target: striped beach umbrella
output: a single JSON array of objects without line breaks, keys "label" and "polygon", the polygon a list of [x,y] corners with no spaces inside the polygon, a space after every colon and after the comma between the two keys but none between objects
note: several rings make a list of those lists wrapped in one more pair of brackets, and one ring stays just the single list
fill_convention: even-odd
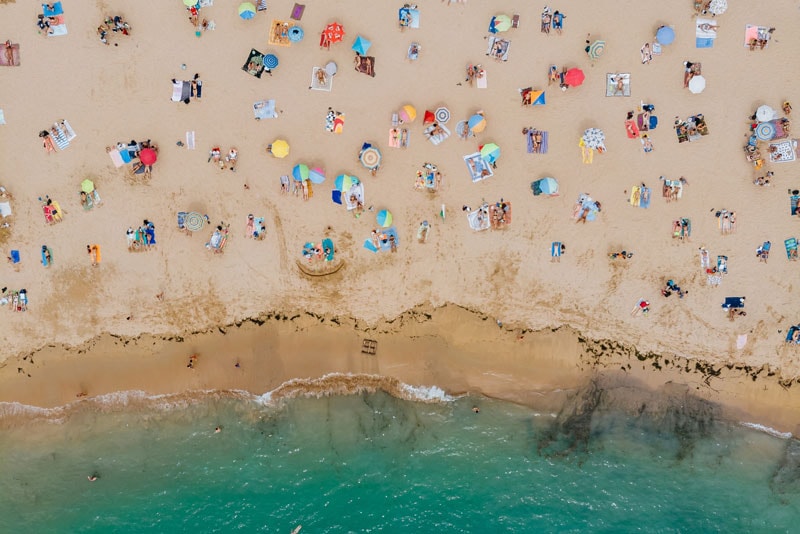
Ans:
[{"label": "striped beach umbrella", "polygon": [[309,171],[309,179],[312,183],[316,184],[320,184],[324,182],[326,177],[324,170],[318,167],[315,167]]},{"label": "striped beach umbrella", "polygon": [[184,219],[184,226],[188,231],[195,232],[200,230],[204,227],[205,223],[205,217],[197,212],[189,212]]},{"label": "striped beach umbrella", "polygon": [[416,119],[417,113],[415,107],[411,105],[406,105],[401,108],[398,113],[400,118],[403,122],[412,122]]},{"label": "striped beach umbrella", "polygon": [[242,19],[248,20],[254,18],[256,13],[256,9],[255,5],[250,2],[244,2],[239,5],[238,11],[239,15]]},{"label": "striped beach umbrella", "polygon": [[488,143],[480,147],[480,154],[482,158],[486,161],[491,164],[495,163],[499,157],[501,152],[500,148],[497,144],[493,143]]},{"label": "striped beach umbrella", "polygon": [[382,157],[380,152],[375,146],[371,146],[361,151],[359,158],[362,165],[366,168],[371,170],[376,169],[380,166],[381,161]]},{"label": "striped beach umbrella", "polygon": [[486,122],[485,117],[481,114],[474,114],[468,121],[468,126],[470,131],[476,133],[482,132],[486,126]]},{"label": "striped beach umbrella", "polygon": [[450,119],[451,115],[449,109],[445,107],[439,107],[435,112],[435,116],[437,121],[441,123],[447,123]]},{"label": "striped beach umbrella", "polygon": [[776,133],[776,128],[774,124],[770,122],[763,122],[759,123],[755,130],[755,134],[758,139],[764,141],[770,141],[775,137]]},{"label": "striped beach umbrella", "polygon": [[589,50],[587,52],[589,58],[594,59],[601,57],[604,51],[606,42],[601,40],[596,40],[589,46]]},{"label": "striped beach umbrella", "polygon": [[299,181],[304,181],[309,179],[309,168],[304,164],[298,164],[293,167],[292,174],[294,180]]},{"label": "striped beach umbrella", "polygon": [[263,63],[264,67],[270,70],[275,68],[279,65],[279,61],[277,57],[273,54],[268,54],[263,57]]},{"label": "striped beach umbrella", "polygon": [[386,228],[391,226],[393,221],[393,217],[390,211],[384,209],[379,211],[376,216],[377,223],[382,227]]}]

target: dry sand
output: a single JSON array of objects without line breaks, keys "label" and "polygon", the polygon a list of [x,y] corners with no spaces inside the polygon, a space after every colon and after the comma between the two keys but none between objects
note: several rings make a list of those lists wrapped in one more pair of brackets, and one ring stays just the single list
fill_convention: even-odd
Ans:
[{"label": "dry sand", "polygon": [[[64,1],[69,35],[45,38],[33,27],[39,4],[19,3],[0,6],[0,36],[21,43],[21,67],[0,69],[0,104],[8,124],[0,126],[0,182],[14,194],[12,232],[3,248],[22,250],[22,265],[0,267],[2,286],[27,289],[31,303],[26,313],[3,312],[2,355],[16,358],[54,344],[80,346],[104,331],[132,338],[144,332],[162,336],[226,324],[270,310],[307,310],[377,324],[421,303],[434,307],[452,302],[533,330],[570,326],[587,338],[611,339],[642,350],[725,364],[768,365],[786,377],[798,376],[796,351],[782,343],[786,330],[800,315],[793,289],[799,264],[787,262],[781,242],[798,233],[785,190],[800,187],[791,174],[798,163],[773,164],[773,187],[754,187],[755,172],[742,153],[749,117],[758,106],[796,100],[797,70],[786,66],[799,44],[797,6],[787,0],[774,1],[768,11],[734,6],[719,19],[719,36],[713,49],[695,50],[692,4],[596,1],[581,7],[550,4],[566,13],[564,36],[539,33],[540,5],[423,4],[421,29],[398,30],[395,5],[346,1],[333,5],[309,3],[301,22],[307,39],[289,48],[267,46],[267,28],[272,19],[288,19],[293,2],[275,1],[252,21],[239,20],[234,6],[221,1],[201,13],[217,26],[197,39],[178,1],[138,8],[132,3]],[[424,140],[420,118],[410,126],[411,144],[405,151],[385,146],[392,112],[408,102],[421,111],[447,104],[455,122],[482,108],[489,126],[474,140],[451,138],[436,147]],[[333,177],[343,172],[355,174],[365,181],[368,205],[393,211],[401,242],[398,254],[371,254],[360,246],[375,225],[371,211],[357,219],[329,200]],[[110,163],[104,147],[130,139],[151,139],[162,148],[150,183],[133,183]],[[295,265],[304,241],[318,241],[328,228],[347,267],[327,280],[300,276]],[[212,255],[203,246],[208,234],[189,236],[176,231],[175,212],[192,208],[231,224],[232,236],[224,255]],[[564,93],[550,87],[545,107],[521,108],[518,87],[545,87],[550,63],[584,68],[587,82]],[[460,205],[512,200],[515,220],[508,230],[474,233],[468,226]],[[325,167],[329,178],[308,202],[279,193],[278,177],[299,162]],[[487,21],[498,11],[521,13],[521,28],[510,31],[510,60],[502,65],[485,57]],[[638,141],[627,139],[622,121],[642,101],[654,104],[661,126],[651,134],[656,151],[644,154]],[[494,178],[473,185],[461,158],[486,142],[496,142],[503,150]],[[707,286],[697,258],[700,244],[729,257],[729,273],[719,289]],[[65,117],[79,134],[66,151],[47,155],[36,133]],[[127,252],[124,231],[147,217],[158,226],[158,249],[144,253]],[[649,65],[641,65],[639,49],[661,23],[674,25],[678,39]],[[251,47],[278,54],[281,63],[272,76],[256,79],[239,70]],[[711,133],[695,143],[677,144],[671,119],[704,113]],[[372,40],[377,74],[374,79],[353,71],[350,44],[358,33]],[[204,82],[203,100],[187,105],[170,102],[171,78],[187,79],[197,71]],[[431,196],[413,190],[414,173],[425,161],[435,162],[446,176],[442,191]],[[584,166],[577,143],[585,128],[595,126],[605,130],[608,152]],[[109,47],[100,44],[94,31],[105,15],[119,13],[134,27],[131,37],[113,36]],[[571,219],[572,207],[580,192],[588,192],[604,205],[597,221],[580,226]],[[307,90],[312,68],[333,59],[340,65],[331,93]],[[238,172],[218,171],[206,162],[208,149],[215,145],[240,149]],[[742,46],[746,23],[778,27],[766,50],[751,52]],[[527,155],[521,129],[527,125],[550,131],[550,149],[547,155]],[[708,88],[696,96],[682,88],[684,60],[701,61]],[[361,142],[370,140],[383,150],[383,167],[374,179],[357,162]],[[606,72],[631,72],[631,98],[605,98]],[[329,51],[318,49],[318,31],[333,19],[343,23],[348,37]],[[84,213],[78,199],[79,183],[91,176],[105,201],[100,208]],[[61,224],[45,226],[37,198],[48,193],[68,213]],[[668,204],[660,197],[658,176],[690,181],[681,200]],[[532,197],[529,182],[548,174],[559,179],[562,193],[556,198]],[[459,85],[470,62],[482,62],[488,71],[488,90]],[[730,323],[719,305],[725,296],[747,296],[747,316]],[[260,243],[243,237],[247,213],[267,217],[267,239]],[[253,121],[251,104],[263,98],[276,98],[281,117],[268,121]],[[626,192],[643,181],[655,191],[650,209],[631,207]],[[725,207],[738,213],[738,232],[722,237],[712,212]],[[592,64],[582,50],[587,33],[607,41],[606,55]],[[344,134],[329,134],[323,127],[328,106],[346,114]],[[692,217],[692,242],[671,239],[671,221],[679,217]],[[291,155],[281,161],[266,154],[265,146],[278,136],[291,142]],[[690,291],[686,299],[662,298],[658,290],[669,277]],[[454,391],[480,389],[442,374],[425,376]],[[87,242],[103,246],[103,264],[92,269],[84,252]],[[415,243],[416,228],[423,218],[434,223],[428,244]],[[559,264],[550,262],[550,241],[564,241],[569,249]],[[753,252],[766,239],[774,244],[769,264],[759,263]],[[642,296],[653,304],[649,317],[631,317],[630,310]],[[41,244],[52,247],[55,264],[47,270],[37,263]],[[625,248],[636,255],[626,264],[610,263],[606,253]],[[197,132],[197,151],[175,146],[188,129]],[[404,56],[411,40],[422,44],[420,59],[412,64]],[[281,377],[315,376],[331,369],[321,366]],[[447,220],[435,219],[443,202],[449,207]],[[201,387],[187,380],[165,389]],[[749,336],[743,351],[735,348],[740,334]],[[11,398],[32,400],[21,386]],[[494,360],[486,360],[484,372],[494,372]],[[15,375],[14,364],[1,371]],[[475,334],[463,331],[466,344]]]}]

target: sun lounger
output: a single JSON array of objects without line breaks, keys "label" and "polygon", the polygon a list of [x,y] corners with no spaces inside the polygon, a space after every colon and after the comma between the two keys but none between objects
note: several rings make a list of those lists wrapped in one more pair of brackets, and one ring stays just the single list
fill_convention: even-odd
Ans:
[{"label": "sun lounger", "polygon": [[792,261],[796,261],[798,257],[798,243],[796,238],[792,237],[784,241],[786,253],[787,253],[787,258]]},{"label": "sun lounger", "polygon": [[508,40],[495,37],[490,37],[488,40],[489,45],[487,49],[486,55],[492,57],[497,60],[508,61],[508,54],[510,46],[510,41]]},{"label": "sun lounger", "polygon": [[[428,126],[424,131],[424,135],[431,143],[435,145],[439,145],[443,141],[449,137],[451,133],[444,125],[440,123],[436,123]],[[432,133],[438,128],[442,130],[436,134]]]},{"label": "sun lounger", "polygon": [[480,151],[472,154],[464,156],[463,158],[467,167],[470,177],[473,182],[476,182],[487,178],[493,176],[493,172],[492,168],[481,156]]},{"label": "sun lounger", "polygon": [[275,99],[265,100],[255,102],[253,105],[254,116],[256,120],[267,119],[273,119],[278,117],[278,114],[275,108]]},{"label": "sun lounger", "polygon": [[[630,73],[607,73],[606,97],[621,96],[629,97],[631,95],[630,88]],[[618,81],[622,80],[622,89],[618,90]]]}]

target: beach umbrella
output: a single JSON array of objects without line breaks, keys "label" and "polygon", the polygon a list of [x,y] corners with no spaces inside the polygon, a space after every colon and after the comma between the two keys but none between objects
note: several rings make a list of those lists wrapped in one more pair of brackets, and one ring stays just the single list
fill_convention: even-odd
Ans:
[{"label": "beach umbrella", "polygon": [[490,32],[495,33],[508,31],[512,25],[512,20],[508,15],[500,14],[493,17],[490,26]]},{"label": "beach umbrella", "polygon": [[255,5],[249,2],[244,2],[239,5],[238,11],[239,15],[242,19],[248,20],[254,18],[256,13],[256,9]]},{"label": "beach umbrella", "polygon": [[188,7],[190,7],[195,6],[198,2],[198,0],[183,0],[184,5]]},{"label": "beach umbrella", "polygon": [[480,147],[480,154],[482,158],[486,161],[491,164],[497,161],[500,155],[500,148],[497,144],[493,143],[488,143]]},{"label": "beach umbrella", "polygon": [[583,134],[582,138],[587,148],[596,149],[604,144],[605,137],[603,131],[597,128],[588,128]]},{"label": "beach umbrella", "polygon": [[184,219],[184,227],[191,232],[195,232],[200,230],[204,227],[205,223],[205,217],[197,212],[189,212]]},{"label": "beach umbrella", "polygon": [[275,68],[279,65],[279,61],[277,57],[273,54],[268,54],[264,56],[262,61],[265,68],[271,70]]},{"label": "beach umbrella", "polygon": [[424,114],[423,123],[423,125],[426,125],[434,123],[436,121],[434,113],[432,111],[426,110]]},{"label": "beach umbrella", "polygon": [[762,105],[757,109],[756,114],[756,119],[760,122],[766,122],[777,118],[777,113],[774,109],[767,105]]},{"label": "beach umbrella", "polygon": [[89,179],[84,179],[81,183],[81,191],[88,194],[93,192],[95,188],[93,181]]},{"label": "beach umbrella", "polygon": [[345,174],[340,174],[342,175],[337,176],[334,182],[334,187],[335,189],[344,193],[350,190],[353,185],[357,185],[359,181],[356,177]]},{"label": "beach umbrella", "polygon": [[441,123],[447,123],[450,119],[450,112],[448,108],[444,107],[439,107],[435,112],[435,116],[437,121]]},{"label": "beach umbrella", "polygon": [[157,159],[157,153],[151,148],[145,148],[140,151],[139,156],[140,162],[144,165],[151,165],[155,163]]},{"label": "beach umbrella", "polygon": [[309,167],[303,164],[298,164],[293,167],[292,174],[294,180],[299,181],[304,181],[309,179]]},{"label": "beach umbrella", "polygon": [[331,61],[325,65],[324,69],[327,74],[331,76],[333,76],[337,73],[338,69],[337,65],[335,62]]},{"label": "beach umbrella", "polygon": [[662,45],[669,45],[673,43],[675,38],[675,34],[673,28],[669,26],[662,26],[657,30],[656,37],[656,41]]},{"label": "beach umbrella", "polygon": [[770,141],[775,137],[776,133],[776,128],[774,124],[770,122],[762,122],[756,127],[755,132],[757,139],[764,141]]},{"label": "beach umbrella", "polygon": [[702,93],[706,86],[706,82],[705,78],[701,75],[694,75],[689,82],[688,87],[690,91],[695,94]]},{"label": "beach umbrella", "polygon": [[290,28],[288,34],[289,40],[293,42],[299,42],[303,39],[304,35],[303,29],[299,26],[295,25]]},{"label": "beach umbrella", "polygon": [[564,76],[564,81],[567,85],[572,86],[578,86],[582,84],[585,79],[585,75],[581,69],[576,68],[572,68],[567,71]]},{"label": "beach umbrella", "polygon": [[355,52],[360,55],[366,55],[367,51],[371,46],[371,42],[364,38],[359,35],[355,40],[351,48]]},{"label": "beach umbrella", "polygon": [[486,126],[486,122],[485,117],[481,114],[475,114],[468,120],[467,124],[471,132],[478,133],[482,132]]},{"label": "beach umbrella", "polygon": [[727,10],[728,6],[727,0],[711,0],[711,1],[707,9],[710,14],[717,15],[723,14]]},{"label": "beach umbrella", "polygon": [[605,41],[600,40],[596,40],[591,44],[587,53],[590,59],[595,59],[599,58],[603,54],[605,47]]},{"label": "beach umbrella", "polygon": [[288,155],[290,150],[290,146],[287,141],[281,139],[277,139],[271,144],[270,151],[272,155],[278,158],[283,158]]},{"label": "beach umbrella", "polygon": [[411,105],[404,105],[398,112],[400,118],[402,122],[412,122],[415,120],[417,113],[415,108]]},{"label": "beach umbrella", "polygon": [[361,151],[359,158],[362,165],[366,168],[371,170],[376,169],[380,166],[381,161],[382,157],[380,152],[375,146],[371,146]]},{"label": "beach umbrella", "polygon": [[315,184],[320,184],[324,182],[326,177],[324,170],[318,167],[314,167],[309,172],[309,181]]},{"label": "beach umbrella", "polygon": [[344,28],[339,22],[334,22],[327,25],[323,32],[324,38],[331,43],[341,42],[345,34]]},{"label": "beach umbrella", "polygon": [[468,121],[463,120],[456,123],[456,132],[459,137],[466,139],[471,133],[468,125]]},{"label": "beach umbrella", "polygon": [[537,196],[542,194],[547,195],[555,195],[558,191],[558,184],[557,180],[551,177],[546,177],[539,180],[537,180],[531,183],[531,188],[534,195]]},{"label": "beach umbrella", "polygon": [[393,219],[392,213],[385,209],[379,211],[376,216],[377,223],[382,227],[386,228],[392,225]]}]

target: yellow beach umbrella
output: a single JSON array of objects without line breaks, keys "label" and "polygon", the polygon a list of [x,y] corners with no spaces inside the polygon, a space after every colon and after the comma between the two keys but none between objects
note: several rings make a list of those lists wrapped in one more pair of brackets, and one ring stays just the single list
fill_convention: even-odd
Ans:
[{"label": "yellow beach umbrella", "polygon": [[289,153],[290,149],[288,142],[282,139],[276,139],[270,146],[270,151],[272,155],[278,158],[282,158],[286,157]]},{"label": "yellow beach umbrella", "polygon": [[415,107],[411,105],[404,105],[402,109],[399,112],[400,117],[403,122],[412,122],[416,119],[417,113]]}]

